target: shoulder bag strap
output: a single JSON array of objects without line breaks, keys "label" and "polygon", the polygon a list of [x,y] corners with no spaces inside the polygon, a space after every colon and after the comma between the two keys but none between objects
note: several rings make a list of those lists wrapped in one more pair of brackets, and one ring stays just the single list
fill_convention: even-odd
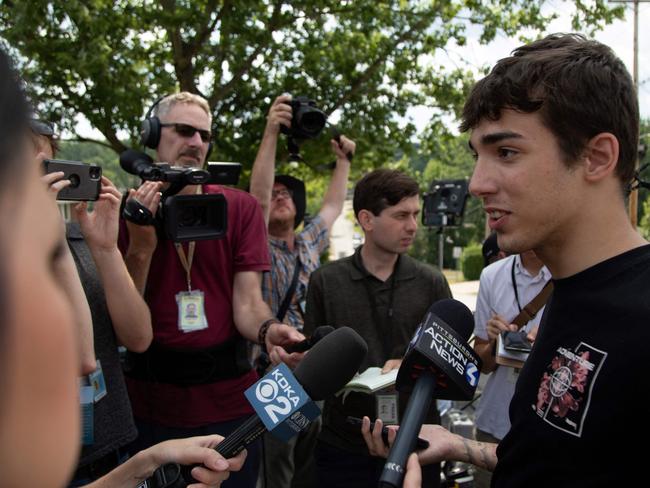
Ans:
[{"label": "shoulder bag strap", "polygon": [[520,329],[534,318],[541,308],[545,305],[553,290],[553,285],[552,280],[549,280],[540,292],[525,306],[524,306],[520,312],[512,321]]},{"label": "shoulder bag strap", "polygon": [[276,316],[277,319],[282,322],[287,312],[296,289],[301,266],[299,254],[296,258],[295,264],[294,271],[291,283],[286,293]]}]

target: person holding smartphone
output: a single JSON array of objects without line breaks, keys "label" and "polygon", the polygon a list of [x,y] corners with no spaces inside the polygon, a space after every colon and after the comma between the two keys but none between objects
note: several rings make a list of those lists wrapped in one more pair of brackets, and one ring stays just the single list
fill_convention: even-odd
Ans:
[{"label": "person holding smartphone", "polygon": [[[497,335],[510,331],[515,331],[519,328],[510,322],[542,289],[551,277],[550,272],[532,250],[496,261],[484,268],[481,274],[475,314],[475,341],[474,348],[482,361],[482,373],[489,375],[479,401],[475,415],[476,439],[485,442],[499,442],[510,429],[508,410],[520,369],[497,365],[495,355]],[[479,488],[489,488],[491,479],[491,472],[477,467],[474,474],[475,486]],[[533,341],[544,309],[520,329]]]}]

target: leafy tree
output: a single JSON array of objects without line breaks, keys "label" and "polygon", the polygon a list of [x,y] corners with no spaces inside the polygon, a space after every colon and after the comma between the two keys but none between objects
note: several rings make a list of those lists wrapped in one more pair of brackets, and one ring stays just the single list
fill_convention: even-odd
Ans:
[{"label": "leafy tree", "polygon": [[[481,42],[490,42],[498,33],[516,37],[523,29],[531,35],[541,32],[554,15],[542,13],[543,1],[519,0],[391,0],[380,2],[373,0],[191,0],[6,0],[0,3],[0,41],[12,52],[42,115],[75,133],[79,114],[104,135],[99,142],[118,152],[137,143],[138,124],[150,103],[161,95],[181,89],[202,94],[209,100],[215,121],[216,153],[220,159],[240,161],[249,169],[265,122],[265,115],[274,96],[283,92],[309,95],[329,114],[339,115],[341,129],[359,141],[354,175],[393,160],[396,152],[409,153],[416,128],[401,122],[408,108],[419,104],[437,108],[441,116],[456,112],[473,77],[463,66],[452,70],[430,61],[450,44],[464,45],[468,26],[479,25]],[[576,28],[587,26],[595,28],[622,15],[623,7],[610,8],[601,0],[565,5],[572,10]],[[304,146],[305,159],[316,167],[330,159],[327,137]],[[301,166],[297,173],[314,174],[308,167]]]}]

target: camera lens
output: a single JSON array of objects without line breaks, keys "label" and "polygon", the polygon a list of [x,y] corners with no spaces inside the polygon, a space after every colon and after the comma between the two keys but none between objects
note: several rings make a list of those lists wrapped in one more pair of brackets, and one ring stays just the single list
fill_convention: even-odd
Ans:
[{"label": "camera lens", "polygon": [[69,187],[72,188],[76,188],[78,187],[80,183],[80,179],[78,175],[76,174],[70,174],[68,178],[69,179],[71,183]]},{"label": "camera lens", "polygon": [[91,179],[96,180],[100,178],[101,176],[101,168],[99,167],[91,167],[89,170],[89,175]]}]

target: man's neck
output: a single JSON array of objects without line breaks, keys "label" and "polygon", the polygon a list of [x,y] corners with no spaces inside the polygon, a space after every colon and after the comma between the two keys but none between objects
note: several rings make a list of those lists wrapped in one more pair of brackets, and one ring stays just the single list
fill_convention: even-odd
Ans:
[{"label": "man's neck", "polygon": [[293,229],[289,227],[283,226],[277,226],[269,224],[268,232],[270,237],[274,239],[284,241],[287,245],[289,249],[293,251],[295,243],[295,234]]},{"label": "man's neck", "polygon": [[540,249],[535,249],[536,254],[545,264],[555,279],[565,278],[578,273],[606,260],[649,243],[632,227],[625,209],[622,205],[611,204],[609,208],[603,203],[587,216],[583,215],[579,221],[571,223],[571,229],[559,234],[553,239]]},{"label": "man's neck", "polygon": [[399,255],[396,253],[388,252],[378,248],[371,243],[366,242],[362,247],[360,252],[363,264],[366,270],[381,281],[386,281],[392,274]]}]

